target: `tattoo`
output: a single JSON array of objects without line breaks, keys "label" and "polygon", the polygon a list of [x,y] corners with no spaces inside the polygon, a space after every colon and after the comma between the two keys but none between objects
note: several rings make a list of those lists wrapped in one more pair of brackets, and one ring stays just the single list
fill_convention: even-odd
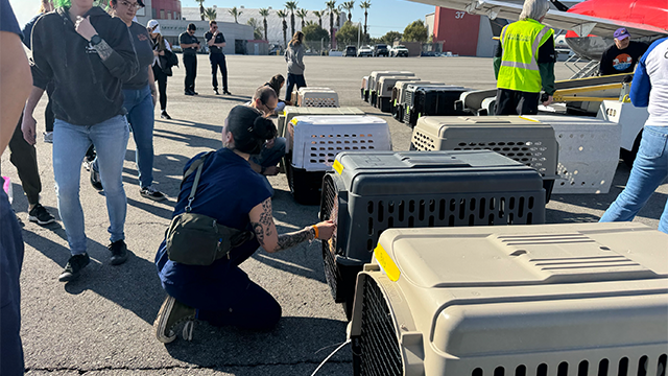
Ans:
[{"label": "tattoo", "polygon": [[95,46],[94,47],[103,61],[107,59],[111,56],[114,51],[107,43],[106,41],[102,40],[100,43]]},{"label": "tattoo", "polygon": [[264,230],[263,226],[259,223],[252,223],[252,227],[255,234],[261,246],[265,245],[264,244]]},{"label": "tattoo", "polygon": [[262,204],[263,211],[260,217],[260,223],[265,226],[266,230],[265,236],[272,236],[271,226],[270,225],[273,221],[273,216],[272,211],[271,204],[270,200],[266,200]]},{"label": "tattoo", "polygon": [[315,235],[312,227],[308,227],[298,231],[294,232],[285,234],[278,235],[278,250],[282,250],[293,247],[299,244],[308,240],[313,240]]}]

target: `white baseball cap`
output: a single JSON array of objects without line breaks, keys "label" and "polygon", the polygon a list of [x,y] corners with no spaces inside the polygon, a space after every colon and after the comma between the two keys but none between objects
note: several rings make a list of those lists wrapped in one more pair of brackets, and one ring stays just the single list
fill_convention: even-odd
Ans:
[{"label": "white baseball cap", "polygon": [[148,29],[152,30],[153,33],[161,34],[160,26],[157,20],[153,20],[153,19],[148,21],[147,26]]}]

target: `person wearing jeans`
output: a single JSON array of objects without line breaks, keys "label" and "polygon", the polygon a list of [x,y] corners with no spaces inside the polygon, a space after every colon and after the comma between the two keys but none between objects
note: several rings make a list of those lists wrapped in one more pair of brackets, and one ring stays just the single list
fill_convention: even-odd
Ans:
[{"label": "person wearing jeans", "polygon": [[[649,116],[645,124],[639,149],[625,188],[600,219],[600,222],[631,221],[644,206],[652,194],[664,181],[668,176],[668,55],[668,37],[654,42],[641,58],[632,82],[631,97],[632,103],[638,107],[648,107]],[[660,218],[658,230],[668,234],[668,201]]]},{"label": "person wearing jeans", "polygon": [[123,165],[129,132],[123,104],[122,84],[138,74],[139,66],[134,45],[127,27],[121,20],[112,18],[101,8],[93,5],[94,0],[56,0],[56,10],[43,16],[35,23],[32,34],[33,60],[33,88],[26,105],[22,127],[24,138],[31,144],[35,143],[35,120],[32,114],[49,81],[56,85],[52,98],[55,115],[53,153],[54,176],[59,210],[67,234],[71,257],[58,279],[64,283],[78,278],[82,269],[91,261],[86,250],[84,215],[79,198],[80,165],[89,147],[94,144],[97,152],[101,181],[104,186],[109,220],[111,265],[124,264],[128,256],[123,232],[127,203],[122,181]]}]

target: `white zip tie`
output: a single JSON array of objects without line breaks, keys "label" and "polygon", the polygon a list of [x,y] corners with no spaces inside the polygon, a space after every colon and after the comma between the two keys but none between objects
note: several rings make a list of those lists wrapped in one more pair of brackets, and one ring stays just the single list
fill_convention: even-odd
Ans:
[{"label": "white zip tie", "polygon": [[323,367],[326,362],[342,348],[346,345],[352,341],[349,339],[343,343],[338,347],[329,355],[325,358],[311,375],[311,376],[315,376],[318,371]]}]

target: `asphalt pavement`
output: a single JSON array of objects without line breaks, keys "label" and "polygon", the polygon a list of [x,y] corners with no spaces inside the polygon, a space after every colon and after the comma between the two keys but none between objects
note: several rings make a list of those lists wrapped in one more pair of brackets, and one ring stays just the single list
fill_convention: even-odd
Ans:
[{"label": "asphalt pavement", "polygon": [[[2,171],[12,179],[15,196],[13,207],[25,225],[23,233],[26,248],[22,277],[22,334],[27,374],[85,375],[310,375],[321,361],[346,337],[346,321],[342,308],[333,302],[323,271],[320,245],[316,241],[273,255],[260,250],[242,266],[245,271],[276,298],[283,308],[283,317],[274,331],[258,333],[228,328],[214,328],[205,323],[196,324],[192,343],[179,339],[165,346],[155,339],[152,324],[165,295],[158,280],[153,260],[171,216],[185,162],[197,153],[221,147],[221,131],[225,117],[232,107],[248,101],[256,88],[277,73],[287,74],[282,56],[227,56],[231,96],[213,95],[208,56],[199,55],[196,85],[197,96],[185,96],[183,92],[184,68],[175,69],[168,83],[168,111],[174,120],[156,119],[154,136],[155,156],[154,170],[155,186],[169,196],[167,201],[157,203],[140,197],[132,136],[128,145],[123,175],[128,201],[126,239],[131,255],[127,263],[116,267],[109,264],[108,239],[108,220],[104,196],[91,187],[87,171],[82,168],[80,195],[85,214],[88,248],[92,261],[77,281],[64,284],[56,280],[70,255],[62,222],[43,227],[28,222],[26,201],[15,168],[9,163],[9,150],[2,155]],[[341,106],[354,106],[389,121],[394,150],[408,150],[411,132],[409,128],[360,100],[360,78],[373,70],[410,70],[424,80],[439,81],[479,89],[493,88],[495,84],[491,58],[351,58],[306,56],[306,77],[309,86],[329,87],[338,92]],[[554,195],[547,207],[547,222],[552,223],[595,222],[623,188],[630,169],[620,162],[610,193],[599,195]],[[292,231],[317,222],[318,207],[297,205],[291,197],[284,174],[269,178],[276,192],[273,202],[275,218],[279,232]],[[43,186],[42,203],[58,218],[51,159],[51,144],[42,142],[44,99],[36,111],[38,136],[37,150]],[[664,183],[635,220],[655,228],[668,195],[668,184]],[[351,348],[345,347],[326,364],[318,375],[352,375]],[[570,71],[561,63],[557,63],[557,78],[567,78]]]}]

